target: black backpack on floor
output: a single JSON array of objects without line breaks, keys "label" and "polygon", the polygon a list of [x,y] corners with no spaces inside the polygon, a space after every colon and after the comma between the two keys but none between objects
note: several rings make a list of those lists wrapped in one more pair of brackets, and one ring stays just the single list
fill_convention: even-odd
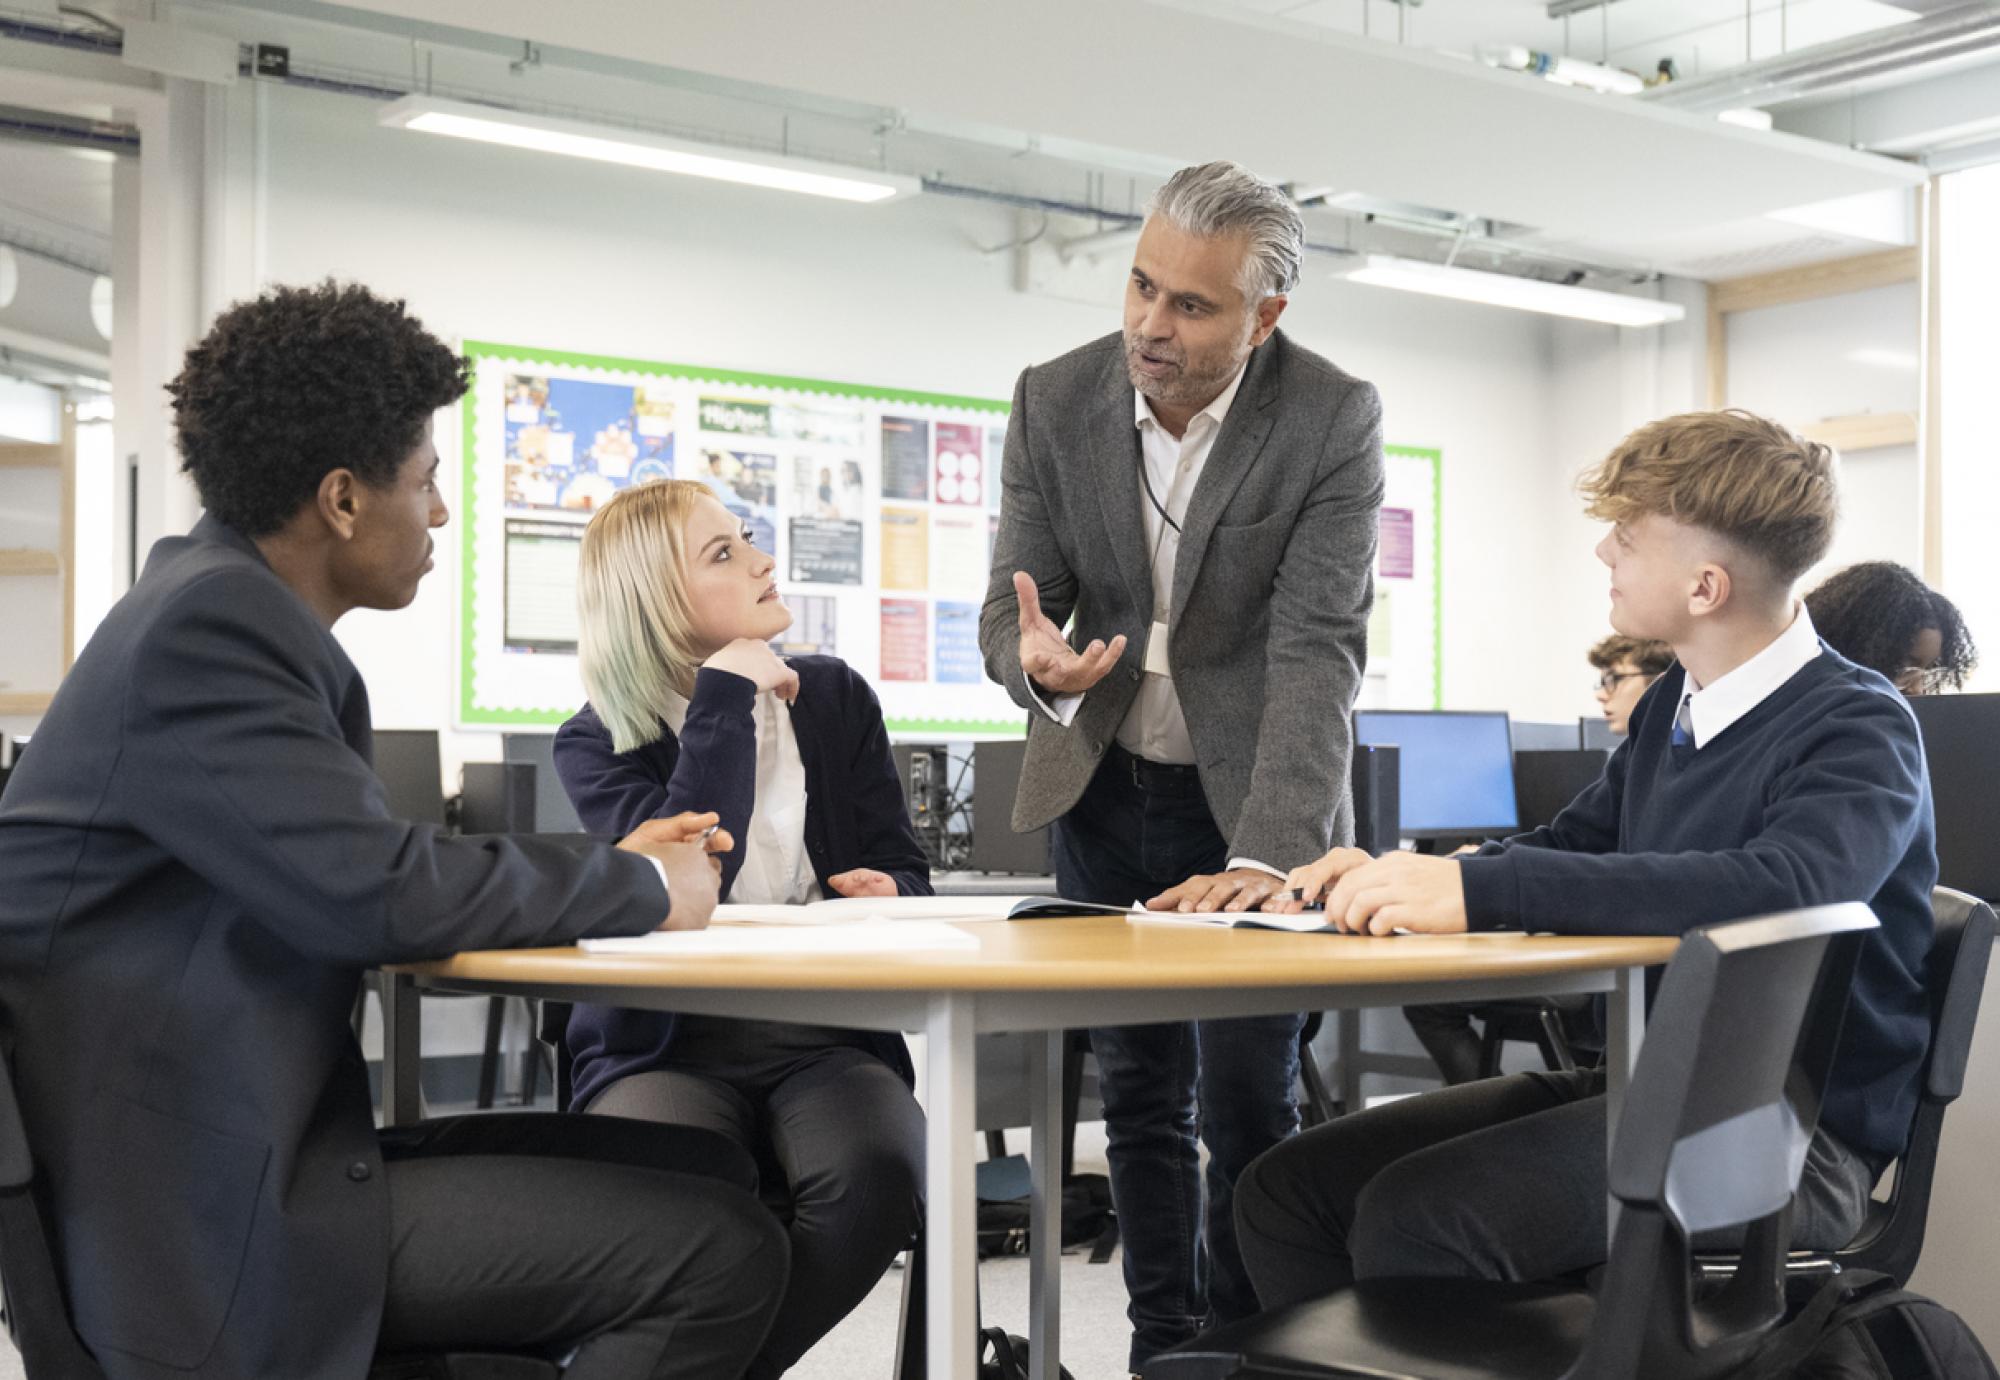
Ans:
[{"label": "black backpack on floor", "polygon": [[2000,1372],[1964,1320],[1937,1302],[1895,1286],[1893,1279],[1877,1272],[1847,1270],[1826,1282],[1793,1321],[1785,1325],[1775,1342],[1741,1373],[1745,1380],[1946,1380],[2000,1380]]},{"label": "black backpack on floor", "polygon": [[[1028,1380],[1030,1358],[1029,1341],[1025,1338],[1008,1334],[1003,1327],[990,1327],[981,1330],[978,1369],[979,1380]],[[1058,1365],[1060,1380],[1074,1380],[1067,1368]]]}]

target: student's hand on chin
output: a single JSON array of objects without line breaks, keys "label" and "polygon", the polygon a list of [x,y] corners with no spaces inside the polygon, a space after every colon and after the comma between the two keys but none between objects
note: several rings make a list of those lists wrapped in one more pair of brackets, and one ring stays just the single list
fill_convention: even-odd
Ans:
[{"label": "student's hand on chin", "polygon": [[1158,911],[1199,912],[1225,911],[1238,912],[1255,908],[1276,893],[1281,884],[1280,879],[1260,869],[1238,868],[1220,873],[1198,875],[1148,900],[1146,908]]},{"label": "student's hand on chin", "polygon": [[774,691],[779,698],[789,703],[796,699],[799,683],[798,673],[774,652],[768,643],[752,638],[738,638],[712,654],[703,662],[704,666],[738,675],[751,681],[759,692]]},{"label": "student's hand on chin", "polygon": [[1285,879],[1280,890],[1262,907],[1269,912],[1290,914],[1301,912],[1307,904],[1320,900],[1327,890],[1344,874],[1373,860],[1365,850],[1349,847],[1336,847],[1314,862],[1294,869]]},{"label": "student's hand on chin", "polygon": [[828,877],[829,884],[841,897],[892,897],[898,894],[894,879],[877,870],[861,868]]},{"label": "student's hand on chin", "polygon": [[1386,935],[1398,929],[1416,933],[1461,933],[1467,929],[1461,866],[1454,860],[1395,851],[1347,872],[1340,878],[1326,900],[1327,923],[1351,932]]}]

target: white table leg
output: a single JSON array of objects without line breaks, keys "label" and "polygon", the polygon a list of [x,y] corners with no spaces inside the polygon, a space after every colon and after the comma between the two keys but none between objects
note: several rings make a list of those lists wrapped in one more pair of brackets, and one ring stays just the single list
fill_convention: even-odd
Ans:
[{"label": "white table leg", "polygon": [[1063,1065],[1068,1032],[1056,1030],[1029,1037],[1034,1048],[1029,1085],[1031,1125],[1030,1320],[1030,1380],[1057,1380],[1060,1350],[1063,1118]]},{"label": "white table leg", "polygon": [[[1645,1015],[1645,968],[1617,969],[1614,988],[1608,996],[1606,1012],[1607,1024],[1606,1070],[1607,1162],[1617,1137],[1622,1106],[1643,1038]],[[1619,1208],[1616,1198],[1609,1199],[1607,1224],[1614,1239]]]},{"label": "white table leg", "polygon": [[942,993],[931,999],[926,1029],[927,1201],[926,1232],[928,1257],[927,1380],[975,1380],[977,1298],[974,1136],[975,1132],[975,1027],[972,997]]}]

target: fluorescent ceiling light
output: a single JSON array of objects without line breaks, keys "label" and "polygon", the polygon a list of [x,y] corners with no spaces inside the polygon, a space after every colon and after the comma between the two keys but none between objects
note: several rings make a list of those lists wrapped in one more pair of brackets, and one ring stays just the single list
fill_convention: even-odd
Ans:
[{"label": "fluorescent ceiling light", "polygon": [[1866,366],[1913,374],[1920,370],[1920,360],[1914,352],[1875,348],[1858,348],[1847,352],[1844,358],[1850,362]]},{"label": "fluorescent ceiling light", "polygon": [[1673,303],[1495,273],[1369,253],[1356,267],[1337,274],[1352,281],[1456,299],[1630,327],[1650,327],[1684,319],[1684,308]]},{"label": "fluorescent ceiling light", "polygon": [[880,202],[918,193],[922,185],[917,178],[851,168],[835,164],[693,142],[599,125],[411,94],[385,107],[377,117],[381,125],[648,169],[865,203]]}]

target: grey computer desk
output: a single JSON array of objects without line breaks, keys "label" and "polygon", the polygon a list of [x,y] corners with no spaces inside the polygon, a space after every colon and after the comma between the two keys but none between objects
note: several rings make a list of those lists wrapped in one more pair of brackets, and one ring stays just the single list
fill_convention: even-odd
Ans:
[{"label": "grey computer desk", "polygon": [[1609,993],[1609,1123],[1612,1128],[1641,1035],[1644,967],[1668,961],[1677,940],[1504,935],[1373,938],[1134,924],[1116,916],[963,925],[978,948],[885,954],[772,956],[590,954],[574,948],[479,952],[384,971],[384,1118],[390,1125],[417,1119],[418,991],[498,992],[547,999],[922,1033],[926,1036],[928,1256],[927,1373],[935,1380],[974,1380],[976,1296],[975,1147],[976,1035],[990,1030],[1042,1032],[1031,1120],[1031,1376],[1054,1380],[1060,1337],[1059,1287],[1062,1032],[1070,1027],[1577,992]]}]

